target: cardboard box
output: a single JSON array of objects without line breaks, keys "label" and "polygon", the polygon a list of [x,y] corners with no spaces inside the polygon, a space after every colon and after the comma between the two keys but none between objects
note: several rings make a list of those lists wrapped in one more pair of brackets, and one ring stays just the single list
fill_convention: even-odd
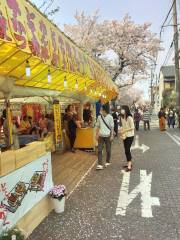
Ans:
[{"label": "cardboard box", "polygon": [[3,151],[0,155],[0,176],[2,176],[6,175],[15,170],[15,151],[11,150],[8,151],[4,152]]}]

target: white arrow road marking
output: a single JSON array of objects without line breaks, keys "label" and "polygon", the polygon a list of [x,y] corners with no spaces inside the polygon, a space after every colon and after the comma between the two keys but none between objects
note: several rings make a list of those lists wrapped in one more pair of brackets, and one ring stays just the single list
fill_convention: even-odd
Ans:
[{"label": "white arrow road marking", "polygon": [[140,146],[139,143],[139,138],[138,134],[135,138],[135,142],[134,146],[131,147],[131,150],[139,149],[143,151],[143,153],[144,153],[150,149],[151,148],[143,144]]},{"label": "white arrow road marking", "polygon": [[147,146],[143,144],[142,143],[141,149],[143,150],[143,154],[144,153],[150,149],[151,148]]},{"label": "white arrow road marking", "polygon": [[152,212],[152,206],[160,206],[160,203],[159,198],[155,197],[151,197],[151,188],[152,176],[152,172],[148,175],[146,171],[144,170],[140,170],[140,184],[134,188],[134,190],[129,193],[130,174],[129,172],[125,172],[123,178],[123,180],[120,191],[118,203],[116,210],[116,215],[118,215],[125,216],[128,205],[140,194],[141,194],[141,201],[142,199],[141,206],[141,216],[145,218],[151,218],[153,217]]},{"label": "white arrow road marking", "polygon": [[180,146],[180,142],[173,136],[168,132],[166,132],[167,135],[179,146]]}]

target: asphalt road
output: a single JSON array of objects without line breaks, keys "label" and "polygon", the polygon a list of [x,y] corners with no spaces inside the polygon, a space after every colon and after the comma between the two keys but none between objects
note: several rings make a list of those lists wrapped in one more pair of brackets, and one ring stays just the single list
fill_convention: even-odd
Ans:
[{"label": "asphalt road", "polygon": [[139,147],[143,144],[151,148],[142,154],[142,149],[137,149],[133,150],[134,167],[132,172],[128,175],[122,172],[122,168],[125,158],[122,143],[118,140],[114,141],[112,155],[112,165],[108,168],[97,172],[94,168],[80,186],[71,196],[66,202],[66,208],[65,213],[58,215],[52,212],[44,221],[33,233],[29,239],[34,240],[125,240],[179,240],[180,238],[180,130],[169,129],[168,133],[159,131],[154,125],[152,130],[145,132],[142,130],[138,133],[139,137]]}]

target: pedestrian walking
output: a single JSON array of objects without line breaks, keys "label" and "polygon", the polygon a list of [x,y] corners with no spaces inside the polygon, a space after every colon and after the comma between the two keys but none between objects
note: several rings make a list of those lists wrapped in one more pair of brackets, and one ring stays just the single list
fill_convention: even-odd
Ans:
[{"label": "pedestrian walking", "polygon": [[111,142],[113,141],[114,123],[113,117],[109,114],[108,106],[104,105],[101,108],[101,115],[98,117],[96,127],[97,127],[96,132],[96,139],[98,142],[98,164],[96,169],[98,170],[102,170],[103,168],[103,158],[102,153],[104,145],[105,143],[106,151],[106,160],[105,167],[107,167],[110,165],[111,153]]},{"label": "pedestrian walking", "polygon": [[118,115],[115,109],[113,109],[112,115],[114,122],[114,127],[115,137],[118,137]]},{"label": "pedestrian walking", "polygon": [[168,113],[168,126],[170,129],[171,125],[174,129],[175,123],[175,114],[173,110],[171,108]]},{"label": "pedestrian walking", "polygon": [[149,131],[150,129],[150,121],[151,119],[149,110],[145,108],[143,115],[144,127],[145,132],[147,129],[147,127]]},{"label": "pedestrian walking", "polygon": [[136,109],[134,115],[134,120],[136,131],[139,131],[139,126],[141,119],[141,115],[138,109]]},{"label": "pedestrian walking", "polygon": [[128,106],[122,106],[121,113],[121,121],[122,125],[120,129],[121,138],[123,139],[125,152],[126,157],[127,161],[127,166],[123,166],[125,167],[127,172],[131,171],[132,169],[132,161],[131,148],[134,138],[134,123],[132,115]]},{"label": "pedestrian walking", "polygon": [[161,108],[158,114],[159,121],[159,125],[160,131],[165,131],[166,129],[166,116],[165,109],[163,108]]}]

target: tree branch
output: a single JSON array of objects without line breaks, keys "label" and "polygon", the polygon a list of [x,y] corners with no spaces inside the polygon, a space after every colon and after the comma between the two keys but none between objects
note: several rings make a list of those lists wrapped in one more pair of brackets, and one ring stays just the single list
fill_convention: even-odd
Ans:
[{"label": "tree branch", "polygon": [[135,76],[135,71],[132,76],[131,82],[129,83],[127,83],[123,85],[118,85],[119,90],[120,89],[128,86],[132,86],[134,84]]}]

